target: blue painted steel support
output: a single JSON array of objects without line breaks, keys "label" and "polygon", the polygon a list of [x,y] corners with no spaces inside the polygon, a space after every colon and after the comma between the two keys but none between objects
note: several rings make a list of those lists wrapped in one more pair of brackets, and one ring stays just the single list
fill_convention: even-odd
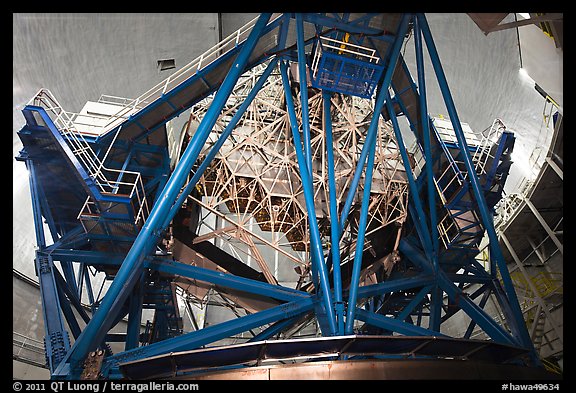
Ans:
[{"label": "blue painted steel support", "polygon": [[[431,233],[431,248],[426,251],[433,265],[435,272],[439,269],[438,263],[439,237],[437,226],[436,201],[436,191],[434,183],[433,162],[431,148],[431,135],[428,118],[425,81],[425,73],[422,46],[422,39],[418,22],[418,18],[414,18],[414,39],[416,55],[418,86],[422,132],[424,145],[424,150],[427,187],[427,194],[429,206],[430,227]],[[432,330],[438,331],[440,327],[443,293],[438,287],[432,289],[430,326]]]},{"label": "blue painted steel support", "polygon": [[278,321],[273,324],[255,336],[248,340],[248,342],[254,342],[266,340],[287,329],[295,323],[300,316],[299,314],[298,316]]},{"label": "blue painted steel support", "polygon": [[[375,129],[371,134],[369,129],[364,144],[362,148],[360,157],[358,161],[356,170],[348,192],[344,207],[343,207],[340,220],[340,235],[344,230],[344,224],[348,217],[354,198],[367,156],[369,147],[375,143],[377,133]],[[390,58],[381,86],[378,88],[385,93],[390,85],[396,64],[399,57],[402,44],[407,30],[408,22],[408,16],[404,14],[402,17],[393,47],[391,49]],[[386,94],[383,94],[382,101],[386,98]]]},{"label": "blue painted steel support", "polygon": [[[497,279],[491,281],[492,292],[496,298],[501,307],[501,309],[507,322],[508,326],[520,343],[520,338],[519,329],[522,329],[515,321],[509,299],[508,299],[504,290],[502,287],[501,282]],[[526,326],[523,319],[521,322],[522,325]]]},{"label": "blue painted steel support", "polygon": [[287,66],[285,61],[281,61],[280,68],[290,122],[291,129],[294,140],[294,146],[300,171],[308,218],[311,244],[311,252],[310,250],[313,277],[318,273],[319,285],[327,316],[331,336],[336,334],[336,323],[327,269],[324,259],[318,224],[315,211],[313,185],[312,180],[307,170],[305,158],[302,151],[300,138],[296,116],[287,73]]},{"label": "blue painted steel support", "polygon": [[422,328],[422,327],[407,323],[400,320],[388,317],[378,314],[371,313],[360,308],[356,308],[356,312],[357,318],[371,325],[396,332],[408,336],[446,336],[438,331],[433,331],[429,329]]},{"label": "blue painted steel support", "polygon": [[310,178],[312,178],[312,159],[311,142],[309,118],[308,96],[305,47],[304,36],[304,29],[302,15],[301,13],[296,13],[297,46],[299,79],[300,85],[301,113],[302,131],[303,135],[304,155]]},{"label": "blue painted steel support", "polygon": [[443,292],[440,286],[436,285],[430,292],[431,296],[430,303],[430,309],[429,328],[432,330],[439,330],[441,322],[441,315],[443,303]]},{"label": "blue painted steel support", "polygon": [[45,246],[45,238],[42,219],[42,214],[38,197],[38,188],[35,166],[31,160],[26,160],[25,163],[29,173],[29,179],[36,238],[38,250],[36,252],[35,262],[36,272],[39,281],[45,331],[45,351],[50,371],[54,372],[59,364],[61,363],[70,347],[69,338],[61,312],[57,286],[55,280],[53,270],[55,267],[50,256],[41,253]]},{"label": "blue painted steel support", "polygon": [[77,294],[80,299],[82,296],[84,280],[84,276],[86,272],[86,265],[84,261],[80,261],[78,271],[77,284],[78,282],[77,290]]},{"label": "blue painted steel support", "polygon": [[40,203],[39,205],[44,217],[45,221],[48,226],[49,231],[53,242],[56,242],[60,240],[60,234],[59,234],[55,224],[54,219],[51,213],[51,210],[48,204],[44,191],[43,187],[37,187],[37,196]]},{"label": "blue painted steel support", "polygon": [[342,286],[340,260],[340,238],[338,212],[336,196],[336,187],[334,167],[334,160],[332,130],[331,107],[331,96],[329,92],[323,91],[324,130],[327,156],[329,197],[330,218],[331,240],[331,249],[333,276],[333,282],[338,330],[339,335],[344,335],[344,307],[342,295]]},{"label": "blue painted steel support", "polygon": [[[439,270],[436,279],[440,287],[446,292],[450,299],[462,309],[467,314],[495,341],[508,344],[516,345],[517,343],[514,338],[499,325],[477,305],[469,299],[467,295],[459,288],[452,283],[442,270]],[[399,244],[399,250],[409,259],[430,274],[433,274],[433,268],[424,255],[405,239],[402,239]]]},{"label": "blue painted steel support", "polygon": [[59,304],[61,311],[64,316],[68,326],[72,335],[76,339],[80,335],[81,331],[80,327],[69,302],[68,301],[61,286],[56,284],[57,289]]},{"label": "blue painted steel support", "polygon": [[389,280],[379,283],[360,287],[358,290],[358,299],[376,296],[392,292],[427,286],[435,284],[434,278],[432,275],[424,273],[413,277],[404,278]]},{"label": "blue painted steel support", "polygon": [[[375,157],[376,144],[374,143],[370,148],[367,165],[365,171],[363,197],[361,207],[353,266],[352,274],[350,282],[350,286],[346,319],[345,334],[352,334],[354,325],[357,297],[357,293],[360,277],[365,238],[365,233],[368,222],[368,210],[370,203],[370,196],[374,163]],[[380,96],[383,98],[385,90],[381,90],[375,106],[370,128],[378,128],[379,114],[384,103]]]},{"label": "blue painted steel support", "polygon": [[29,176],[29,184],[31,196],[32,208],[33,215],[35,228],[36,244],[39,249],[42,250],[46,247],[44,227],[42,220],[42,212],[39,199],[38,192],[39,188],[37,182],[36,172],[35,169],[35,165],[32,160],[26,160],[25,164],[27,168]]},{"label": "blue painted steel support", "polygon": [[[414,309],[421,303],[424,298],[435,286],[430,285],[422,288],[417,295],[415,295],[409,303],[403,308],[402,312],[398,315],[396,319],[403,321],[408,318]],[[436,331],[440,331],[437,328]]]},{"label": "blue painted steel support", "polygon": [[144,270],[139,281],[134,287],[129,302],[129,317],[126,331],[125,350],[129,350],[139,346],[141,325],[142,311],[144,289],[143,287],[146,273]]},{"label": "blue painted steel support", "polygon": [[515,320],[515,324],[519,327],[520,339],[525,348],[531,349],[533,360],[538,361],[537,355],[523,320],[523,316],[518,301],[505,261],[500,248],[498,238],[480,185],[478,179],[468,148],[455,106],[448,85],[428,24],[424,15],[419,13],[418,19],[436,75],[458,142],[461,147],[461,155],[464,161],[472,187],[473,193],[485,228],[489,238],[491,254],[496,260]]},{"label": "blue painted steel support", "polygon": [[[419,235],[422,240],[425,247],[431,247],[431,241],[426,218],[421,201],[419,197],[417,185],[415,181],[404,141],[389,94],[387,94],[386,104],[393,127],[394,132],[405,170],[405,171],[409,185],[410,195],[416,211],[414,213],[417,217],[413,220]],[[412,213],[413,210],[409,208]]]},{"label": "blue painted steel support", "polygon": [[75,248],[84,245],[86,241],[84,228],[80,225],[70,230],[64,234],[55,242],[51,245],[45,247],[45,250],[50,252],[61,248]]},{"label": "blue painted steel support", "polygon": [[164,228],[161,228],[165,216],[171,207],[200,152],[227,99],[243,70],[271,14],[267,13],[260,16],[223,82],[205,116],[199,126],[194,136],[153,208],[147,220],[133,244],[101,304],[98,310],[77,340],[69,353],[69,360],[72,370],[70,377],[75,378],[80,371],[81,363],[87,355],[104,337],[113,319],[126,300],[139,275],[144,257],[153,249]]},{"label": "blue painted steel support", "polygon": [[66,282],[57,269],[54,269],[54,275],[55,281],[59,289],[64,295],[68,297],[70,303],[76,310],[79,316],[83,319],[85,323],[89,322],[90,318],[84,309],[81,303],[80,299],[75,292],[73,292]]},{"label": "blue painted steel support", "polygon": [[109,367],[125,361],[135,360],[159,355],[167,353],[194,349],[248,330],[280,320],[287,319],[300,315],[311,310],[314,306],[315,300],[309,297],[301,299],[252,314],[218,324],[214,325],[173,338],[168,339],[146,346],[123,352],[105,359],[106,366]]},{"label": "blue painted steel support", "polygon": [[[489,286],[485,286],[485,290],[482,298],[479,304],[479,307],[483,309],[485,306],[490,296],[490,291],[491,293]],[[470,337],[477,323],[473,320],[471,320],[467,329],[463,337],[465,339],[470,339]]]},{"label": "blue painted steel support", "polygon": [[91,283],[90,276],[90,272],[89,267],[85,265],[85,271],[84,275],[85,285],[85,291],[88,297],[88,299],[92,313],[95,313],[96,309],[95,301]]},{"label": "blue painted steel support", "polygon": [[76,292],[78,292],[78,286],[74,272],[72,262],[68,261],[61,261],[60,263],[62,271],[66,280],[66,281],[70,287],[71,288]]},{"label": "blue painted steel support", "polygon": [[305,299],[311,296],[309,293],[278,285],[274,285],[264,282],[233,275],[169,260],[164,260],[157,259],[145,263],[145,267],[154,270],[164,273],[178,275],[198,280],[215,284],[220,286],[254,294],[273,298],[286,301],[292,301],[298,299]]},{"label": "blue painted steel support", "polygon": [[278,59],[274,58],[269,63],[267,67],[254,86],[244,101],[240,106],[219,138],[199,167],[195,172],[193,176],[172,207],[163,224],[165,228],[170,222],[176,214],[186,198],[195,186],[222,146],[232,132],[259,91],[276,66]]}]

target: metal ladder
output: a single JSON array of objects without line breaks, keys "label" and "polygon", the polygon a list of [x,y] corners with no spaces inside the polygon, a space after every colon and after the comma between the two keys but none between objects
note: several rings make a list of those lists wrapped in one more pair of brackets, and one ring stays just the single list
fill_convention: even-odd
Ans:
[{"label": "metal ladder", "polygon": [[[111,143],[103,159],[99,158],[83,136],[76,128],[71,113],[64,110],[60,104],[49,90],[43,88],[26,104],[43,108],[51,119],[60,134],[66,142],[72,153],[86,171],[98,189],[98,193],[104,196],[109,195],[124,196],[128,205],[134,200],[135,217],[134,222],[138,225],[143,224],[149,212],[141,174],[137,172],[125,170],[119,170],[105,167],[104,163],[115,140]],[[95,201],[89,194],[79,214],[78,219],[87,214],[91,216],[99,215],[103,209],[110,208],[111,204],[102,203],[102,201]],[[131,177],[131,182],[125,179]]]}]

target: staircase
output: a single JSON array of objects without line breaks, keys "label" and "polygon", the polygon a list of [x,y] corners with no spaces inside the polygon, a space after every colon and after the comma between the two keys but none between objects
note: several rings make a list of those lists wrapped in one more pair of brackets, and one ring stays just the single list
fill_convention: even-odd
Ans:
[{"label": "staircase", "polygon": [[[443,244],[446,249],[476,249],[485,232],[475,208],[477,204],[474,197],[468,172],[463,161],[460,157],[462,150],[458,144],[451,122],[444,119],[433,118],[429,125],[434,136],[432,153],[433,161],[435,187],[444,210],[438,224],[438,231]],[[472,160],[489,208],[493,208],[501,197],[503,186],[507,176],[510,162],[509,156],[513,147],[514,137],[512,133],[505,131],[505,125],[497,118],[491,126],[482,133],[482,138],[478,137],[467,124],[461,123]],[[421,150],[417,149],[415,156],[418,175],[423,169],[423,155]]]},{"label": "staircase", "polygon": [[61,105],[47,89],[41,89],[30,101],[22,111],[26,120],[25,130],[34,131],[46,131],[53,141],[55,146],[64,156],[70,168],[88,195],[77,217],[80,221],[86,233],[96,236],[100,235],[126,237],[133,237],[145,221],[149,212],[142,177],[138,172],[108,168],[103,165],[107,155],[114,142],[112,141],[104,158],[100,159],[81,133],[76,128],[70,114],[62,109]]},{"label": "staircase", "polygon": [[555,326],[553,321],[549,319],[548,330],[545,326],[548,319],[546,313],[538,307],[536,298],[539,296],[547,307],[553,306],[549,309],[554,310],[554,305],[562,302],[563,290],[563,281],[562,274],[544,271],[538,273],[527,277],[520,271],[513,271],[510,275],[513,281],[517,294],[524,299],[520,306],[524,314],[524,318],[532,339],[535,349],[542,354],[543,344],[547,344],[552,351],[556,348],[552,343],[562,339],[558,336],[557,330],[562,328],[559,326]]}]

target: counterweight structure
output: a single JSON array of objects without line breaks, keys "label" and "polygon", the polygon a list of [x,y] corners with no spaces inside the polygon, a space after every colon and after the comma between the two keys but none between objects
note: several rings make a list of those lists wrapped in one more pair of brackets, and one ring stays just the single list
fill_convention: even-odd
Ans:
[{"label": "counterweight structure", "polygon": [[[424,14],[262,14],[234,34],[133,101],[104,96],[88,110],[75,114],[64,111],[50,92],[44,88],[22,109],[26,122],[19,134],[24,147],[17,158],[29,169],[37,243],[35,264],[40,284],[46,332],[46,359],[53,379],[136,378],[194,376],[209,371],[248,367],[278,360],[308,361],[319,359],[341,362],[363,359],[445,359],[474,360],[539,369],[540,363],[533,348],[495,232],[492,217],[508,173],[514,136],[498,118],[482,133],[474,134],[458,115]],[[423,51],[427,50],[448,111],[449,119],[430,118],[427,108]],[[202,304],[215,293],[236,315],[213,325],[198,324],[191,304]],[[414,80],[400,52],[411,29],[418,63]],[[187,111],[188,122],[174,143],[170,121]],[[506,320],[496,321],[484,308],[491,297],[500,307]],[[450,335],[444,327],[458,316],[466,325],[459,336]],[[398,121],[406,122],[415,142],[407,147]],[[489,241],[489,259],[478,261],[481,240]],[[226,339],[250,332],[249,340],[230,346]],[[195,325],[189,332],[183,328],[182,306]],[[109,285],[104,292],[93,284],[97,272]],[[298,338],[297,332],[315,325],[313,338]],[[470,339],[478,327],[485,339]],[[124,320],[125,332],[111,332]],[[45,230],[49,230],[53,243],[47,244]]]}]

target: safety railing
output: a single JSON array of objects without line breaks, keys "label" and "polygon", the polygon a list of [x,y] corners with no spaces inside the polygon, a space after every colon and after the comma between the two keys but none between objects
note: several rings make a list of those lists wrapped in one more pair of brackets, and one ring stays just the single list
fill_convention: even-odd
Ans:
[{"label": "safety railing", "polygon": [[436,179],[435,183],[439,194],[444,205],[447,205],[452,198],[464,185],[466,180],[467,174],[466,168],[464,162],[455,160],[450,158],[447,166],[441,174]]},{"label": "safety railing", "polygon": [[[259,17],[255,18],[202,54],[198,57],[169,76],[163,81],[154,86],[137,98],[131,101],[127,101],[127,105],[115,114],[115,118],[125,117],[128,113],[132,113],[137,109],[142,108],[155,101],[163,95],[177,87],[199,71],[237,46],[246,39]],[[112,129],[117,124],[113,120],[104,126],[105,131]],[[111,97],[107,95],[107,100]]]},{"label": "safety railing", "polygon": [[133,106],[136,100],[134,99],[127,98],[102,94],[98,100],[97,102],[107,104],[123,106]]},{"label": "safety railing", "polygon": [[562,375],[563,371],[562,370],[559,366],[546,359],[540,359],[545,369],[556,374],[561,375]]},{"label": "safety railing", "polygon": [[532,277],[532,281],[539,295],[544,298],[553,293],[563,294],[563,274],[556,272],[541,272]]},{"label": "safety railing", "polygon": [[[42,88],[27,104],[37,106],[44,108],[60,133],[66,140],[73,153],[81,162],[92,178],[102,187],[109,186],[108,181],[99,171],[103,166],[101,161],[91,148],[82,134],[78,132],[72,119],[71,114],[65,111],[60,104],[49,90]],[[105,191],[103,187],[101,191]]]},{"label": "safety railing", "polygon": [[499,139],[506,127],[500,119],[496,118],[493,122],[491,126],[486,129],[482,132],[482,137],[478,146],[476,146],[476,150],[472,156],[472,160],[474,164],[476,172],[479,176],[486,174],[486,167],[490,160],[496,158],[491,152],[494,145],[497,144]]},{"label": "safety railing", "polygon": [[[518,294],[531,301],[537,296],[543,298],[555,293],[558,294],[563,294],[563,274],[558,272],[539,272],[536,274],[527,278],[522,272],[518,271],[510,272],[510,276],[513,281],[515,287]],[[536,293],[533,291],[532,286],[536,291]],[[528,282],[528,278],[532,285]]]},{"label": "safety railing", "polygon": [[[131,182],[114,181],[114,183],[119,190],[123,185],[130,191],[129,194],[121,194],[134,201],[134,224],[141,225],[146,221],[150,213],[150,209],[148,205],[141,174],[137,172],[129,172],[137,177]],[[100,215],[101,212],[99,212],[94,201],[88,196],[81,210],[77,217],[79,219],[88,215]],[[122,171],[125,173],[128,171]]]},{"label": "safety railing", "polygon": [[346,42],[348,35],[345,40],[338,40],[324,36],[319,36],[311,67],[311,83],[316,87],[330,90],[346,94],[350,94],[365,98],[369,98],[373,93],[384,67],[375,49]]},{"label": "safety railing", "polygon": [[[41,89],[27,104],[44,108],[59,132],[65,139],[74,155],[87,171],[90,177],[98,187],[101,193],[127,195],[130,199],[136,196],[137,206],[137,216],[143,218],[148,208],[141,176],[139,172],[109,168],[104,166],[104,162],[115,140],[110,145],[102,161],[92,149],[82,134],[77,130],[70,113],[65,111],[53,95],[48,89]],[[122,181],[127,177],[132,177],[134,181]]]},{"label": "safety railing", "polygon": [[41,341],[24,335],[13,330],[13,358],[17,360],[24,360],[31,361],[41,367],[45,367],[45,354],[44,343]]}]

